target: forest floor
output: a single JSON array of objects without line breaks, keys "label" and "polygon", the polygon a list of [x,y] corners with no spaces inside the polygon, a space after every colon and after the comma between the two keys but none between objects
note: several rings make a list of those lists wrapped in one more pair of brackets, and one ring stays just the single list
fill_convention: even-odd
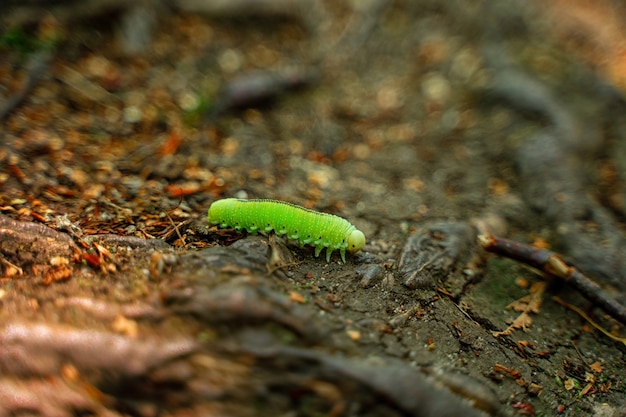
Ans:
[{"label": "forest floor", "polygon": [[[484,251],[478,236],[501,236],[532,246],[531,261],[552,251],[600,286],[602,296],[622,307],[626,300],[626,115],[625,90],[626,11],[610,2],[541,2],[432,0],[345,2],[292,0],[211,2],[145,2],[130,11],[123,2],[94,0],[83,7],[64,1],[47,2],[51,15],[31,6],[7,5],[3,16],[13,23],[0,37],[0,283],[0,416],[480,416],[626,416],[626,324],[558,276],[542,258],[543,270]],[[209,226],[205,214],[213,201],[226,197],[277,199],[346,218],[367,235],[367,246],[341,263],[336,251],[330,261],[277,236],[255,236]],[[512,249],[528,255],[528,246]]]}]

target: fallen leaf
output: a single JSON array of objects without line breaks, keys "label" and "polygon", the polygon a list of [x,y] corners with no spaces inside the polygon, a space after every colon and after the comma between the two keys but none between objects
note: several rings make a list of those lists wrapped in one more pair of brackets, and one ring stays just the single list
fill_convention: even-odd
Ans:
[{"label": "fallen leaf", "polygon": [[501,332],[493,332],[492,334],[497,337],[505,335],[509,335],[516,329],[522,329],[524,330],[532,324],[532,319],[528,313],[524,312],[518,316],[508,328]]},{"label": "fallen leaf", "polygon": [[579,384],[577,380],[573,378],[569,378],[564,382],[564,386],[567,391],[569,391],[579,386]]},{"label": "fallen leaf", "polygon": [[303,295],[299,293],[294,291],[290,291],[289,296],[290,300],[301,304],[305,303],[305,299]]},{"label": "fallen leaf", "polygon": [[590,365],[590,367],[593,371],[597,373],[601,373],[603,370],[603,366],[597,361]]}]

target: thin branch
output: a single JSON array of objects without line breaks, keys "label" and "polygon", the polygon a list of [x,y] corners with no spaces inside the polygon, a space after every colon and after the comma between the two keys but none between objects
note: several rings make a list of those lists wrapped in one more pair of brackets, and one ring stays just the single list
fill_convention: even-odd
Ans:
[{"label": "thin branch", "polygon": [[626,338],[619,337],[611,333],[602,327],[593,320],[583,311],[579,308],[571,304],[567,303],[558,297],[554,296],[552,299],[564,307],[573,311],[587,321],[588,323],[608,337],[616,341],[626,345]]},{"label": "thin branch", "polygon": [[478,236],[479,244],[487,251],[519,261],[537,269],[549,276],[561,279],[577,290],[586,298],[620,322],[626,325],[626,307],[622,305],[605,293],[597,283],[572,266],[566,263],[560,255],[548,250],[535,248],[529,245],[487,234]]}]

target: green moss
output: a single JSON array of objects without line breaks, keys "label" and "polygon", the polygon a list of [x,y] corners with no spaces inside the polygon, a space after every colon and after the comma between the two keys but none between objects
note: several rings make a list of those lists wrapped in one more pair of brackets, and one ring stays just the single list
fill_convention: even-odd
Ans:
[{"label": "green moss", "polygon": [[205,330],[198,333],[197,338],[198,342],[206,344],[214,342],[217,338],[217,334],[214,330],[210,329]]},{"label": "green moss", "polygon": [[520,269],[519,265],[515,262],[504,258],[491,258],[487,269],[487,273],[480,283],[480,292],[487,294],[486,299],[490,300],[493,311],[504,310],[512,302],[525,295],[528,291],[519,287],[516,283],[516,279],[520,276],[528,276],[529,272]]},{"label": "green moss", "polygon": [[292,331],[278,324],[274,323],[268,323],[263,327],[269,332],[278,340],[284,345],[291,345],[298,341],[298,336]]},{"label": "green moss", "polygon": [[50,37],[40,38],[34,34],[26,32],[25,30],[19,27],[15,27],[5,30],[0,36],[0,51],[9,51],[16,52],[23,55],[28,55],[37,51],[48,49],[52,49],[57,46],[61,39],[58,34],[54,34]]},{"label": "green moss", "polygon": [[193,126],[198,124],[202,122],[205,117],[209,114],[214,106],[213,103],[214,102],[213,98],[206,95],[200,95],[198,98],[197,106],[193,109],[185,112],[183,118],[184,123],[188,126]]},{"label": "green moss", "polygon": [[17,51],[25,54],[30,53],[38,49],[38,41],[36,37],[27,33],[21,28],[10,28],[0,36],[0,49],[6,50]]}]

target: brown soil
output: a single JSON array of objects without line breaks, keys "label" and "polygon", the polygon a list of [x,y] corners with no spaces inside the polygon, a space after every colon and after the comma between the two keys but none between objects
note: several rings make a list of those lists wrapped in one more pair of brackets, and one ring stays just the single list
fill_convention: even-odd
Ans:
[{"label": "brown soil", "polygon": [[[624,305],[626,298],[626,117],[621,62],[626,34],[611,18],[626,12],[608,1],[535,7],[533,2],[432,0],[387,2],[232,1],[229,7],[180,0],[128,10],[123,1],[49,2],[42,7],[7,4],[4,19],[16,23],[1,35],[0,167],[0,416],[405,416],[512,415],[625,416],[626,328],[567,284],[514,261],[486,253],[477,243],[477,234],[490,233],[561,253],[566,261],[597,282],[607,296]],[[331,260],[275,236],[253,236],[209,227],[205,215],[213,200],[229,196],[283,200],[347,218],[368,236],[367,246],[341,263],[336,251]]]}]

